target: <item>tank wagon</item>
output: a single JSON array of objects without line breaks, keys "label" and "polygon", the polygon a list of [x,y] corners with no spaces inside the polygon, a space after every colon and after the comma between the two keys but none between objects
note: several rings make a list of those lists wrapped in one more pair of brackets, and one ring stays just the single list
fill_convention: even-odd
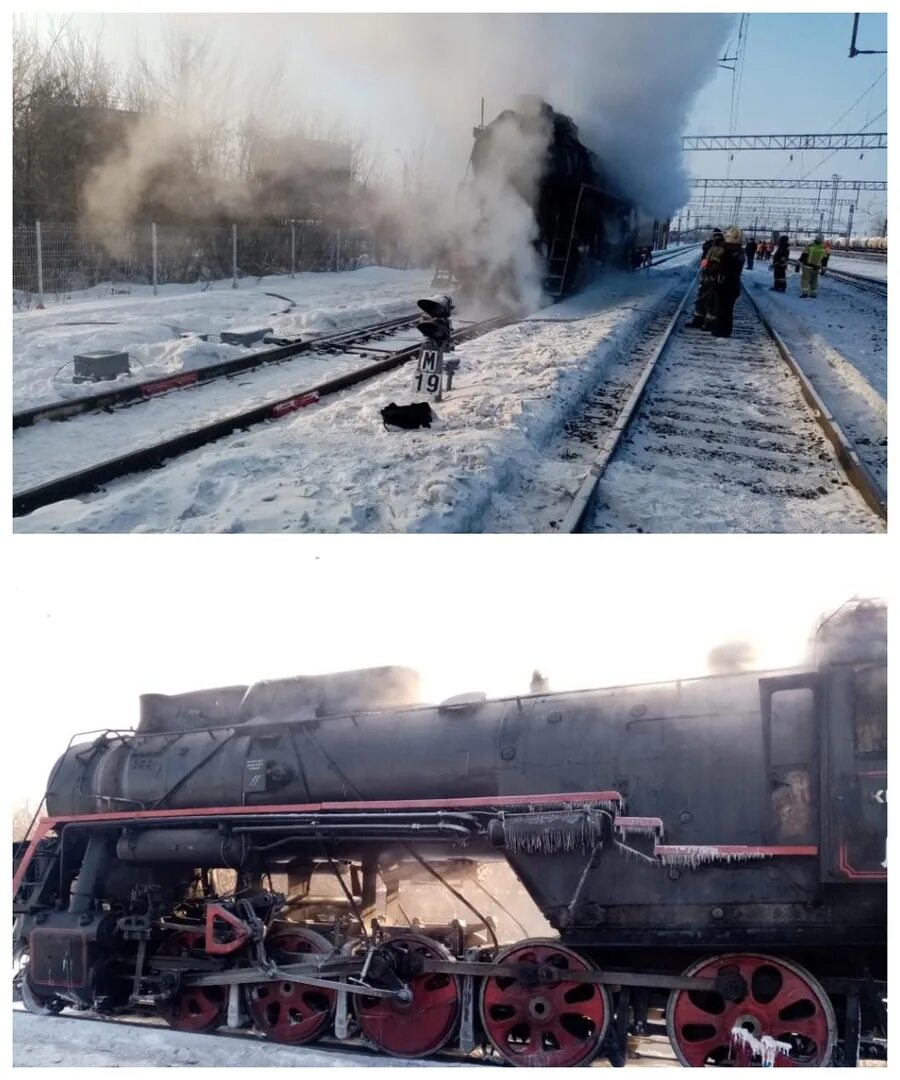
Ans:
[{"label": "tank wagon", "polygon": [[[444,1047],[485,1050],[519,1066],[583,1066],[602,1053],[621,1064],[628,1034],[665,1031],[683,1065],[856,1063],[861,1051],[876,1053],[886,1038],[886,676],[884,607],[864,603],[844,610],[820,630],[814,658],[805,668],[489,700],[467,694],[436,707],[418,704],[417,679],[407,668],[384,668],[143,698],[136,731],[106,731],[68,748],[50,774],[44,817],[25,849],[14,854],[14,950],[19,960],[18,991],[30,1011],[53,1014],[67,1007],[116,1014],[151,1005],[179,1031],[248,1025],[268,1039],[294,1044],[357,1034],[392,1056],[425,1057]],[[541,937],[501,940],[496,913],[466,883],[492,860],[507,864],[552,929]],[[412,879],[427,880],[455,904],[456,916],[430,922],[407,911]]]},{"label": "tank wagon", "polygon": [[[599,157],[581,142],[575,122],[540,99],[523,96],[516,110],[504,110],[489,124],[475,129],[470,163],[474,177],[490,175],[496,183],[509,185],[533,209],[536,226],[534,245],[545,269],[545,291],[558,298],[584,285],[594,269],[608,267],[632,270],[646,261],[650,252],[667,247],[668,223],[647,215],[613,185]],[[483,289],[483,268],[458,268],[456,274],[465,287],[473,276]],[[534,154],[542,154],[536,168]]]}]

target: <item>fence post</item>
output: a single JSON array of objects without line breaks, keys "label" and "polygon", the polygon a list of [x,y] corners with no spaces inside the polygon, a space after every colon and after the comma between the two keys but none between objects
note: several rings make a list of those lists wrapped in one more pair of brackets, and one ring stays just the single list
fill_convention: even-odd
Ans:
[{"label": "fence post", "polygon": [[157,244],[157,226],[154,221],[151,225],[152,253],[152,274],[153,296],[158,295]]},{"label": "fence post", "polygon": [[38,309],[44,309],[43,272],[42,257],[41,223],[36,219],[35,224],[36,250],[37,262],[37,280],[39,301],[37,305]]},{"label": "fence post", "polygon": [[237,274],[237,225],[233,223],[232,230],[233,265],[233,281],[232,285],[233,289],[238,289]]},{"label": "fence post", "polygon": [[335,270],[336,272],[340,270],[340,257],[341,235],[341,230],[337,229],[336,235],[335,256]]},{"label": "fence post", "polygon": [[296,236],[296,223],[292,219],[291,224],[291,269],[290,276],[293,280],[295,274]]}]

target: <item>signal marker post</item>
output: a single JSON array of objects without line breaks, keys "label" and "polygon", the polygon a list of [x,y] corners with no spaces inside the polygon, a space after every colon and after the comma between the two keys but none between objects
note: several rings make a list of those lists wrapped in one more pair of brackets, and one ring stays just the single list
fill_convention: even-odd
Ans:
[{"label": "signal marker post", "polygon": [[453,302],[449,295],[440,295],[419,300],[416,305],[425,313],[425,317],[417,324],[417,329],[428,341],[421,346],[413,379],[413,392],[429,394],[435,402],[441,402],[443,394],[445,372],[447,376],[446,389],[451,389],[453,373],[458,369],[459,361],[455,359],[445,360],[445,352],[453,349],[451,334],[450,317],[453,310]]}]

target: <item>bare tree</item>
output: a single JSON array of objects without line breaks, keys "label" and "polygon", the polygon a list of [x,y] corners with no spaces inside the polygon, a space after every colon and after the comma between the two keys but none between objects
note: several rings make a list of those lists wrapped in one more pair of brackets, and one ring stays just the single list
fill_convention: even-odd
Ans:
[{"label": "bare tree", "polygon": [[26,801],[14,806],[12,823],[13,827],[13,834],[12,838],[14,842],[24,840],[28,837],[34,811],[30,803]]}]

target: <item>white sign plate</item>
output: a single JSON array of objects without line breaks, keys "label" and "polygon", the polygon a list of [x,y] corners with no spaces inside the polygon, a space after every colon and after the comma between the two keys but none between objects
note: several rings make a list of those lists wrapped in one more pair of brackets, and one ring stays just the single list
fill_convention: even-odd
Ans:
[{"label": "white sign plate", "polygon": [[413,380],[413,392],[429,394],[435,401],[440,401],[442,396],[443,368],[443,350],[430,347],[423,346],[418,357],[416,371]]}]

